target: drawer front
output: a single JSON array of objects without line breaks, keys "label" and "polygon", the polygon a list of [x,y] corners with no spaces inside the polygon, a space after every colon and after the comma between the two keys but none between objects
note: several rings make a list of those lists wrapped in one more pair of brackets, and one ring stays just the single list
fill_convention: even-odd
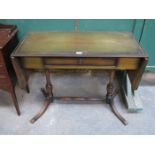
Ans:
[{"label": "drawer front", "polygon": [[46,58],[44,62],[45,65],[88,65],[92,66],[90,65],[97,66],[114,66],[115,64],[115,60],[111,58]]},{"label": "drawer front", "polygon": [[82,61],[82,65],[89,65],[104,66],[116,66],[117,64],[116,63],[116,59],[114,58],[86,58],[82,60],[80,61]]},{"label": "drawer front", "polygon": [[59,69],[59,68],[68,69],[76,68],[81,69],[79,68],[88,69],[90,68],[95,69],[109,69],[128,70],[133,70],[139,68],[140,58],[133,58],[129,57],[129,58],[123,57],[119,58],[22,58],[21,61],[24,68],[31,69],[43,69],[45,65],[46,66],[52,69],[52,68]]},{"label": "drawer front", "polygon": [[44,59],[40,58],[22,58],[22,61],[21,59],[24,68],[35,69],[43,68],[45,66],[73,66],[71,65],[76,66],[112,66],[112,67],[116,66],[116,62],[115,58],[42,58]]}]

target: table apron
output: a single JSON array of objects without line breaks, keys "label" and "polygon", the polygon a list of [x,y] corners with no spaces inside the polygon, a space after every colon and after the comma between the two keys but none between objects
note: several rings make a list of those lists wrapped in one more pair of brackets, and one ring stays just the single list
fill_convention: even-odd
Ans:
[{"label": "table apron", "polygon": [[140,59],[142,58],[129,57],[131,58],[126,57],[120,58],[65,58],[53,57],[49,58],[41,57],[21,57],[20,60],[23,68],[28,69],[42,69],[46,68],[53,69],[109,69],[128,70],[134,70],[138,68],[139,67]]}]

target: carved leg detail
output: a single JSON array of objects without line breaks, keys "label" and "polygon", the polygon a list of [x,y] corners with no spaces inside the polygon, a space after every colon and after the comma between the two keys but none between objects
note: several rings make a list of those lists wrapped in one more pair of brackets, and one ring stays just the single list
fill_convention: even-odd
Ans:
[{"label": "carved leg detail", "polygon": [[46,91],[45,91],[49,99],[50,97],[51,101],[52,103],[53,101],[53,87],[50,80],[50,72],[47,68],[45,71],[46,79],[47,83],[46,84]]},{"label": "carved leg detail", "polygon": [[41,90],[44,95],[46,99],[45,98],[43,109],[30,120],[31,123],[33,123],[37,121],[46,111],[50,103],[53,102],[53,94],[52,89],[53,89],[50,79],[50,74],[49,70],[45,70],[46,82],[47,80],[46,85],[46,91],[45,89],[41,89]]},{"label": "carved leg detail", "polygon": [[116,71],[111,71],[108,85],[107,86],[107,92],[106,99],[106,103],[110,105],[112,111],[119,120],[125,125],[126,125],[129,123],[120,115],[115,106],[114,99],[114,98],[116,95],[118,91],[116,89],[114,92],[113,83],[115,72]]}]

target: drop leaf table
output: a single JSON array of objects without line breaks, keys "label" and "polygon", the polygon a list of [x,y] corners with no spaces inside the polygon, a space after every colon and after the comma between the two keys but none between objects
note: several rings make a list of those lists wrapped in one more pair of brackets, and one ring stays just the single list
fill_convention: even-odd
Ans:
[{"label": "drop leaf table", "polygon": [[15,73],[12,65],[10,56],[13,50],[14,50],[18,43],[17,31],[17,27],[14,25],[8,25],[0,24],[0,89],[2,89],[9,92],[10,93],[13,100],[14,105],[16,109],[18,115],[20,115],[19,105],[18,104],[14,88],[15,86]]},{"label": "drop leaf table", "polygon": [[28,79],[25,73],[26,70],[41,70],[45,72],[46,80],[47,81],[45,89],[41,89],[45,97],[44,107],[36,116],[31,119],[31,123],[33,123],[39,118],[40,118],[47,109],[49,104],[55,100],[53,99],[74,100],[100,100],[93,97],[92,98],[86,97],[56,97],[53,95],[52,86],[50,79],[50,70],[72,70],[76,69],[97,70],[109,71],[109,80],[107,86],[107,93],[105,99],[106,103],[110,105],[112,111],[125,126],[128,122],[120,115],[115,106],[114,99],[118,91],[114,89],[113,82],[117,71],[126,71],[130,79],[133,91],[137,89],[148,60],[148,56],[141,47],[134,37],[132,33],[126,32],[29,32],[13,53],[11,57],[14,68],[15,69],[20,87],[28,91],[29,93]]}]

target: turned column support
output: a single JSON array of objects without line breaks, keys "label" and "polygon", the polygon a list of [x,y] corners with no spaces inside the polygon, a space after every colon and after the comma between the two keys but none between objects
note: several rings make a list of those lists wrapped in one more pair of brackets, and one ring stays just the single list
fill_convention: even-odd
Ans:
[{"label": "turned column support", "polygon": [[45,71],[46,83],[46,88],[45,93],[48,95],[45,95],[49,98],[50,102],[53,102],[53,88],[50,78],[50,72],[47,68]]}]

